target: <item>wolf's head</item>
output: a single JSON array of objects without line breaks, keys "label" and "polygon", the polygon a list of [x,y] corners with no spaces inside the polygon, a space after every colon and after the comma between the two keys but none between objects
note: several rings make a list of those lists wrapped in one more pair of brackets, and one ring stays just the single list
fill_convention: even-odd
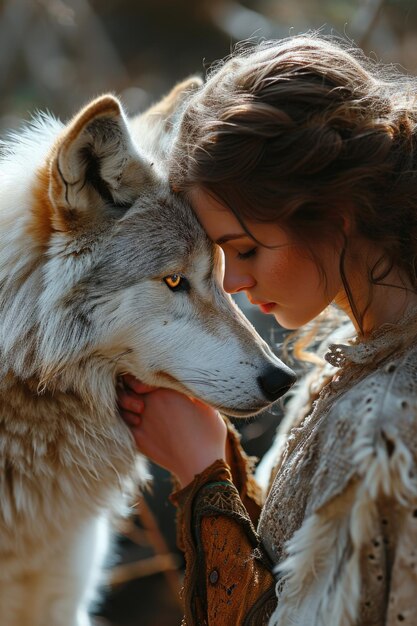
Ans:
[{"label": "wolf's head", "polygon": [[[71,388],[99,402],[114,402],[113,386],[118,375],[127,371],[148,383],[169,387],[197,397],[233,415],[247,415],[260,411],[285,392],[295,379],[293,373],[278,360],[221,287],[221,254],[210,242],[187,204],[170,190],[161,160],[185,91],[179,88],[162,105],[132,123],[127,119],[117,98],[107,94],[88,105],[66,127],[49,120],[7,150],[3,160],[9,173],[0,189],[0,201],[5,208],[0,223],[8,251],[0,254],[1,349],[7,369],[22,377],[38,380],[41,387]],[[15,186],[19,167],[34,171],[19,191]],[[35,164],[29,163],[30,144],[37,140],[44,145]]]}]

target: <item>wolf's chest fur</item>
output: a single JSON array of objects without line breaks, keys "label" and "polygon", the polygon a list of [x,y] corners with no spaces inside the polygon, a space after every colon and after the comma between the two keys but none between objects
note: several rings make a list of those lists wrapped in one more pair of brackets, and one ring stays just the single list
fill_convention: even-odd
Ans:
[{"label": "wolf's chest fur", "polygon": [[3,470],[0,474],[0,491],[2,495],[2,506],[0,510],[0,554],[17,545],[25,552],[34,541],[39,549],[39,544],[53,542],[54,535],[59,534],[69,524],[73,527],[88,517],[98,513],[112,503],[116,506],[119,494],[133,465],[134,456],[131,438],[125,426],[116,415],[106,414],[98,406],[95,411],[72,393],[48,392],[38,395],[34,383],[22,382],[9,374],[0,385],[0,461]]}]

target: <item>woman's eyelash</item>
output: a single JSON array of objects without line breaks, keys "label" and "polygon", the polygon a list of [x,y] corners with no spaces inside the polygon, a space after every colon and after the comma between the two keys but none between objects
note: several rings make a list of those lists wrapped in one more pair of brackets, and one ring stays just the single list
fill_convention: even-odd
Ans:
[{"label": "woman's eyelash", "polygon": [[257,248],[255,247],[244,253],[238,252],[237,254],[237,258],[241,260],[244,260],[249,258],[255,255]]}]

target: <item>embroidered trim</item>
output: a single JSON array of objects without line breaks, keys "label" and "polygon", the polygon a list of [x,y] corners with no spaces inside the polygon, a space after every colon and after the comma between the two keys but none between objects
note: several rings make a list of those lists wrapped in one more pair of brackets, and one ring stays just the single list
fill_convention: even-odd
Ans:
[{"label": "embroidered trim", "polygon": [[408,313],[396,324],[384,324],[366,337],[358,337],[347,344],[331,344],[324,356],[325,360],[333,366],[339,368],[349,364],[368,364],[372,362],[375,364],[388,357],[390,353],[396,352],[402,346],[409,345],[410,338],[417,335],[417,313],[415,308]]},{"label": "embroidered trim", "polygon": [[200,523],[203,516],[208,516],[225,515],[236,519],[240,524],[243,522],[249,533],[251,541],[256,546],[258,541],[255,530],[244,506],[234,485],[223,481],[217,481],[203,486],[197,495],[194,504],[195,532],[198,537]]},{"label": "embroidered trim", "polygon": [[230,485],[230,483],[226,481],[214,481],[210,483],[208,483],[205,485],[204,485],[203,489],[215,487],[221,485],[229,487]]},{"label": "embroidered trim", "polygon": [[327,362],[331,365],[338,368],[346,364],[346,355],[343,349],[348,347],[340,344],[331,344],[328,349],[324,357]]}]

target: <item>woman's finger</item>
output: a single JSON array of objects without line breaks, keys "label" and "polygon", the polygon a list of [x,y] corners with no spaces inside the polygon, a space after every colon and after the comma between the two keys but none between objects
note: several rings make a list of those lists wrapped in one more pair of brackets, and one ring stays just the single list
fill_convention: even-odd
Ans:
[{"label": "woman's finger", "polygon": [[128,391],[124,390],[119,390],[117,395],[119,407],[120,407],[126,411],[139,414],[144,410],[144,401],[137,395]]},{"label": "woman's finger", "polygon": [[125,386],[126,386],[133,391],[137,393],[149,393],[159,388],[157,387],[149,385],[144,383],[130,374],[126,374],[122,376],[122,380]]},{"label": "woman's finger", "polygon": [[132,428],[140,426],[142,419],[140,415],[136,413],[133,413],[122,409],[121,414],[122,416],[127,425]]}]

